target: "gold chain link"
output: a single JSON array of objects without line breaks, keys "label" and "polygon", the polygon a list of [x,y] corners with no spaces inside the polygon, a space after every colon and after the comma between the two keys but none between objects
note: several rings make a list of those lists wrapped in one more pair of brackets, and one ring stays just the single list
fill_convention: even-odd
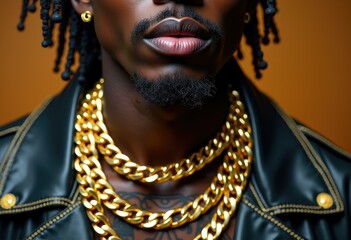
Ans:
[{"label": "gold chain link", "polygon": [[[180,208],[171,209],[166,212],[155,213],[140,209],[132,205],[117,194],[109,183],[101,167],[99,160],[99,154],[108,155],[109,151],[101,151],[98,142],[106,143],[100,138],[100,128],[106,130],[103,134],[107,134],[106,127],[101,124],[103,120],[101,111],[102,107],[102,80],[86,97],[82,104],[81,109],[77,115],[76,134],[75,140],[76,144],[75,152],[76,156],[75,166],[80,193],[89,218],[95,231],[103,239],[120,239],[117,234],[111,227],[110,223],[104,213],[102,204],[129,223],[142,228],[152,228],[157,230],[170,227],[175,228],[189,222],[193,221],[217,204],[217,209],[210,222],[195,239],[217,239],[228,224],[235,211],[237,205],[241,198],[249,174],[252,161],[252,141],[250,136],[251,130],[248,119],[238,93],[234,91],[230,94],[231,104],[228,117],[234,123],[229,130],[235,139],[230,139],[227,153],[222,164],[219,168],[216,176],[205,193],[200,195],[193,201]],[[215,152],[212,148],[208,152]]]}]

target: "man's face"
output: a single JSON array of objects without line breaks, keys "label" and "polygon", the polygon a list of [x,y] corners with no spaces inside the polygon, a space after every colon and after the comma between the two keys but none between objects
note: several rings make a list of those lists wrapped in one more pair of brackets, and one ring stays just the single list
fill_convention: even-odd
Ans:
[{"label": "man's face", "polygon": [[[112,0],[92,0],[95,28],[100,43],[105,52],[116,61],[133,77],[138,80],[140,75],[146,81],[156,82],[169,77],[178,76],[195,80],[208,79],[208,76],[215,76],[221,68],[229,59],[237,48],[242,35],[244,14],[247,7],[247,0]],[[179,100],[175,100],[172,104]]]}]

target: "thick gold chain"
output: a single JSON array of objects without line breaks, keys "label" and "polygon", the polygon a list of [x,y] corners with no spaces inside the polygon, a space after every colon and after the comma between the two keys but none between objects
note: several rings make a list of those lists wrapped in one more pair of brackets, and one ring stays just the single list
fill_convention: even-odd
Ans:
[{"label": "thick gold chain", "polygon": [[[195,172],[200,170],[218,156],[222,154],[225,149],[227,149],[230,143],[233,139],[233,134],[234,122],[233,118],[235,115],[233,104],[231,103],[230,111],[225,122],[222,127],[222,131],[217,133],[216,137],[210,140],[207,145],[201,148],[198,152],[191,154],[190,157],[183,159],[179,162],[157,167],[143,166],[131,161],[128,156],[122,153],[120,149],[115,145],[113,140],[109,135],[106,127],[103,121],[102,108],[102,102],[101,98],[96,98],[92,95],[90,98],[89,104],[83,104],[82,107],[81,112],[83,112],[82,118],[78,119],[76,125],[81,129],[81,125],[85,124],[89,122],[96,126],[92,130],[94,131],[94,135],[98,139],[97,144],[99,150],[108,164],[112,166],[117,173],[124,176],[129,179],[147,183],[155,182],[160,183],[168,181],[174,181],[187,176],[191,175]],[[103,93],[95,93],[99,95]]]},{"label": "thick gold chain", "polygon": [[240,101],[238,93],[233,91],[230,97],[233,102],[229,116],[233,121],[235,127],[230,130],[235,136],[235,140],[231,140],[223,164],[219,169],[209,188],[201,195],[181,208],[171,209],[166,212],[155,213],[140,209],[132,205],[118,195],[108,182],[99,162],[99,151],[103,156],[106,152],[100,150],[98,142],[102,142],[100,134],[96,134],[101,128],[100,123],[97,119],[103,120],[101,111],[95,112],[96,106],[102,108],[102,82],[99,82],[91,93],[87,95],[77,116],[76,133],[76,145],[75,152],[76,156],[75,167],[77,171],[77,179],[83,202],[94,229],[102,239],[120,239],[117,234],[111,227],[110,222],[104,214],[103,204],[113,212],[128,222],[142,228],[163,229],[169,227],[178,227],[188,222],[193,221],[217,204],[217,210],[214,214],[211,221],[195,239],[216,239],[227,225],[233,214],[240,199],[248,177],[252,160],[251,148],[253,143],[250,136],[251,130],[247,116],[244,111],[243,105]]}]

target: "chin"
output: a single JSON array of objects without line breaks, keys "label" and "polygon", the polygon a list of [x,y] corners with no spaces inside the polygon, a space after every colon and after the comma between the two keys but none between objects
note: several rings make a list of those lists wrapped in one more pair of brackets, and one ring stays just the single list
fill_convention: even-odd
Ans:
[{"label": "chin", "polygon": [[193,77],[193,75],[188,74],[183,71],[172,71],[171,73],[150,77],[136,72],[131,75],[131,79],[137,91],[145,100],[151,104],[161,106],[182,106],[192,108],[201,107],[209,99],[214,96],[216,92],[215,81],[215,77],[209,74]]}]

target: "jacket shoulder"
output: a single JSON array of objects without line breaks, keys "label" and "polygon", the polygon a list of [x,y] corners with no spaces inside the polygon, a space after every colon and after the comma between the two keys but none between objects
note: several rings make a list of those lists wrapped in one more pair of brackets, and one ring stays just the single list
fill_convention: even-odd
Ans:
[{"label": "jacket shoulder", "polygon": [[24,117],[18,119],[5,125],[0,127],[0,165],[9,146],[14,139],[14,138],[18,131],[20,131],[22,125],[27,117],[28,116],[24,116]]}]

